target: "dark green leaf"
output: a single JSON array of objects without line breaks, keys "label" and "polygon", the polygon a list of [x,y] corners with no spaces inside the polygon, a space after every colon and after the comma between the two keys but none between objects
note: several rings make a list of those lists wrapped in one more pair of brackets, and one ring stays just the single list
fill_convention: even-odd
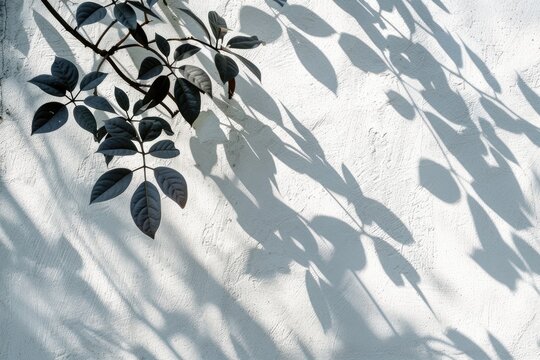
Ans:
[{"label": "dark green leaf", "polygon": [[124,137],[130,139],[136,139],[137,135],[135,128],[128,122],[124,118],[119,117],[111,119],[105,121],[105,126],[107,133],[114,137]]},{"label": "dark green leaf", "polygon": [[159,20],[161,20],[157,14],[155,12],[148,8],[143,5],[139,2],[131,0],[126,1],[134,7],[146,14],[158,19]]},{"label": "dark green leaf", "polygon": [[154,77],[160,75],[163,70],[163,66],[160,60],[156,58],[152,57],[147,57],[141,62],[138,78],[140,80],[147,80]]},{"label": "dark green leaf", "polygon": [[170,140],[162,140],[152,145],[148,153],[153,156],[160,158],[166,159],[173,158],[179,155],[179,150],[175,148],[174,143]]},{"label": "dark green leaf", "polygon": [[174,95],[177,105],[182,115],[187,122],[192,125],[199,115],[200,111],[201,103],[201,97],[199,89],[194,85],[185,79],[177,79],[175,84]]},{"label": "dark green leaf", "polygon": [[163,128],[162,123],[156,120],[150,120],[141,120],[139,123],[139,134],[143,142],[150,141],[154,140],[159,137]]},{"label": "dark green leaf", "polygon": [[214,11],[210,11],[208,14],[208,18],[210,26],[216,40],[216,42],[224,37],[228,30],[227,25],[225,20]]},{"label": "dark green leaf", "polygon": [[159,227],[161,218],[161,213],[160,196],[156,187],[151,183],[145,180],[137,189],[133,195],[130,206],[132,217],[137,227],[146,235],[153,239]]},{"label": "dark green leaf", "polygon": [[201,69],[195,66],[189,65],[184,65],[179,68],[181,75],[198,88],[204,93],[205,93],[212,97],[212,85],[210,77]]},{"label": "dark green leaf", "polygon": [[51,75],[40,75],[28,81],[37,86],[42,90],[48,94],[59,97],[65,96],[66,92],[66,86],[64,82],[56,77]]},{"label": "dark green leaf", "polygon": [[159,0],[147,0],[147,3],[149,7],[151,7],[155,5],[158,1]]},{"label": "dark green leaf", "polygon": [[81,80],[80,87],[80,89],[83,91],[91,90],[95,88],[107,77],[107,73],[97,72],[92,72],[88,74]]},{"label": "dark green leaf", "polygon": [[93,188],[91,194],[90,204],[109,200],[116,197],[125,191],[129,185],[133,176],[133,172],[131,170],[123,168],[119,168],[108,171],[99,178]]},{"label": "dark green leaf", "polygon": [[129,4],[123,3],[117,3],[114,8],[114,15],[117,20],[123,25],[129,29],[134,31],[137,27],[137,19],[136,14],[133,8]]},{"label": "dark green leaf", "polygon": [[109,103],[106,99],[100,96],[89,96],[83,101],[86,105],[95,109],[113,113],[115,113],[114,109]]},{"label": "dark green leaf", "polygon": [[125,92],[122,89],[115,87],[115,97],[118,104],[123,110],[127,112],[128,111],[130,107],[130,103],[129,98]]},{"label": "dark green leaf", "polygon": [[170,81],[168,76],[159,76],[152,84],[146,95],[143,100],[143,104],[147,105],[145,110],[152,108],[156,106],[162,102],[168,94],[170,86]]},{"label": "dark green leaf", "polygon": [[103,126],[99,128],[94,136],[94,140],[99,143],[107,134],[107,132],[105,128],[105,126]]},{"label": "dark green leaf", "polygon": [[165,57],[168,57],[170,54],[170,45],[167,40],[163,37],[156,33],[155,36],[155,40],[158,48]]},{"label": "dark green leaf", "polygon": [[247,59],[225,48],[223,48],[223,50],[233,55],[239,59],[259,80],[260,81],[262,81],[262,76],[261,72],[258,68],[257,66]]},{"label": "dark green leaf", "polygon": [[158,167],[154,169],[154,175],[157,182],[163,193],[174,201],[182,208],[184,208],[187,202],[188,194],[187,184],[184,177],[178,172],[170,168],[162,167]]},{"label": "dark green leaf", "polygon": [[179,10],[183,12],[189,16],[199,24],[207,36],[210,41],[211,39],[211,38],[210,34],[203,21],[190,10],[188,9],[182,8],[178,8]]},{"label": "dark green leaf", "polygon": [[134,39],[138,42],[144,47],[148,47],[148,39],[146,34],[142,26],[139,25],[138,24],[134,30],[131,29],[129,30]]},{"label": "dark green leaf", "polygon": [[170,136],[174,135],[174,133],[172,129],[170,124],[165,120],[161,118],[157,117],[146,117],[141,120],[142,121],[149,120],[153,121],[157,121],[161,123],[162,128],[165,133]]},{"label": "dark green leaf", "polygon": [[191,44],[183,44],[178,47],[177,48],[174,53],[174,60],[177,61],[183,60],[190,57],[200,51],[200,48]]},{"label": "dark green leaf", "polygon": [[74,64],[67,60],[62,58],[56,57],[54,62],[51,68],[52,75],[63,81],[66,86],[67,90],[72,91],[74,90],[78,82],[79,74],[77,67]]},{"label": "dark green leaf", "polygon": [[95,117],[92,113],[87,107],[82,105],[79,105],[74,108],[73,112],[75,120],[79,125],[83,129],[97,136],[97,125]]},{"label": "dark green leaf", "polygon": [[32,124],[32,129],[31,134],[40,133],[45,133],[54,131],[58,129],[66,123],[69,114],[67,108],[64,104],[56,102],[51,102],[45,104],[38,108],[34,116]]},{"label": "dark green leaf", "polygon": [[116,156],[121,156],[132,155],[137,153],[137,149],[135,145],[132,141],[125,137],[110,137],[103,141],[98,148],[97,152],[101,153],[105,155]]},{"label": "dark green leaf", "polygon": [[218,71],[221,79],[223,83],[225,83],[230,80],[235,78],[239,72],[238,64],[237,66],[236,62],[229,57],[216,53],[215,58],[215,64]]},{"label": "dark green leaf", "polygon": [[264,42],[259,40],[257,36],[245,37],[247,36],[236,36],[229,40],[227,46],[231,48],[242,49],[250,49],[255,48],[260,45],[265,43]]},{"label": "dark green leaf", "polygon": [[91,2],[85,2],[80,5],[77,9],[76,13],[76,17],[77,27],[81,27],[82,26],[87,25],[101,21],[107,14],[106,8],[98,4]]},{"label": "dark green leaf", "polygon": [[228,81],[228,98],[231,100],[235,92],[236,86],[236,81],[234,78]]},{"label": "dark green leaf", "polygon": [[147,109],[150,104],[150,102],[146,104],[145,104],[143,100],[139,100],[134,103],[133,111],[134,115],[139,115],[147,110]]}]

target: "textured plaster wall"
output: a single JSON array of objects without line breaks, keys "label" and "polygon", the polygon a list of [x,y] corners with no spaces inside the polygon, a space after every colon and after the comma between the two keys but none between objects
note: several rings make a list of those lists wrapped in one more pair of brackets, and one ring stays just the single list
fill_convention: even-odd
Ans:
[{"label": "textured plaster wall", "polygon": [[[176,141],[182,155],[171,163],[189,180],[190,200],[184,211],[164,197],[162,225],[154,242],[138,232],[129,214],[129,198],[140,178],[119,199],[88,207],[89,191],[106,166],[94,143],[72,120],[56,133],[30,137],[31,117],[47,96],[25,81],[48,70],[56,55],[77,61],[82,72],[90,71],[99,59],[59,28],[38,0],[0,0],[1,77],[0,170],[0,359],[540,359],[539,285],[540,123],[540,2],[533,0],[507,1],[419,0],[292,0],[283,9],[266,0],[189,1],[191,9],[205,18],[208,10],[216,9],[236,32],[259,35],[268,44],[245,54],[263,69],[262,85],[244,72],[234,100],[223,100],[223,88],[215,81],[217,103],[205,99],[205,110],[192,129],[178,121]],[[140,62],[141,54],[133,53],[122,61],[127,68]],[[117,80],[112,74],[103,89],[109,96]],[[95,38],[104,27],[87,27],[87,35]],[[196,61],[211,65],[209,53],[201,53]],[[63,5],[57,7],[70,22],[73,14]],[[175,30],[159,25],[161,33],[173,34]]]}]

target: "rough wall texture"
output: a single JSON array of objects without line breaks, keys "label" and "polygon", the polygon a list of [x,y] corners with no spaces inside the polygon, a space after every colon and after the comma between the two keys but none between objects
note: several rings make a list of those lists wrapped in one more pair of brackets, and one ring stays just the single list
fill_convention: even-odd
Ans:
[{"label": "rough wall texture", "polygon": [[[533,0],[507,1],[417,0],[292,0],[283,9],[266,0],[190,1],[191,9],[199,15],[216,8],[236,31],[259,35],[269,44],[246,54],[263,69],[263,85],[243,73],[236,100],[209,102],[192,130],[179,121],[177,142],[182,154],[170,164],[183,172],[190,186],[189,205],[183,212],[165,198],[162,225],[154,242],[139,233],[129,215],[129,192],[105,204],[88,206],[90,188],[106,167],[94,144],[72,121],[54,134],[29,137],[31,117],[46,96],[25,81],[48,70],[56,54],[77,61],[82,71],[89,72],[99,59],[59,28],[38,0],[0,0],[1,78],[0,173],[0,359],[539,359],[539,279],[540,126],[540,2]],[[73,15],[63,4],[57,8],[69,20]],[[103,27],[88,27],[88,35],[95,37]],[[209,64],[208,54],[201,54],[196,61]],[[140,61],[136,53],[123,64]]]}]

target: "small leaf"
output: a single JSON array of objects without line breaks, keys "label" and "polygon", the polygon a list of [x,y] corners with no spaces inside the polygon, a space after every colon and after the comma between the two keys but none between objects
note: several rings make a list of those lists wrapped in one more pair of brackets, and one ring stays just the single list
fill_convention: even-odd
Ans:
[{"label": "small leaf", "polygon": [[66,86],[64,82],[56,77],[51,75],[40,75],[28,81],[37,86],[42,90],[48,94],[59,97],[65,96],[66,92]]},{"label": "small leaf", "polygon": [[156,106],[162,102],[168,94],[170,86],[170,81],[168,76],[159,76],[152,84],[149,89],[143,100],[143,104],[147,105],[145,110],[152,108]]},{"label": "small leaf", "polygon": [[110,119],[105,121],[105,126],[107,133],[114,137],[122,137],[130,139],[137,139],[137,134],[135,128],[131,124],[121,117]]},{"label": "small leaf", "polygon": [[170,124],[165,120],[161,118],[157,117],[146,117],[141,120],[142,121],[149,120],[153,121],[157,121],[161,123],[162,128],[165,133],[170,136],[174,135],[174,133],[172,129]]},{"label": "small leaf", "polygon": [[179,68],[181,75],[194,85],[201,91],[207,94],[212,98],[212,85],[210,77],[201,69],[195,66],[189,65],[184,65]]},{"label": "small leaf", "polygon": [[80,89],[83,91],[91,90],[95,88],[107,77],[107,73],[97,72],[92,72],[88,74],[81,80],[80,87]]},{"label": "small leaf", "polygon": [[163,66],[160,60],[156,58],[150,56],[145,58],[141,63],[139,72],[138,79],[143,80],[147,80],[154,77],[160,75],[163,70]]},{"label": "small leaf", "polygon": [[200,51],[200,48],[191,44],[183,44],[178,47],[177,48],[174,53],[174,60],[177,61],[183,60],[188,58]]},{"label": "small leaf", "polygon": [[224,37],[228,30],[227,27],[226,21],[214,11],[210,11],[208,14],[208,18],[210,26],[211,29],[215,37],[216,41],[216,42]]},{"label": "small leaf", "polygon": [[103,126],[99,128],[94,136],[94,140],[99,143],[107,134],[107,132],[105,128],[105,126]]},{"label": "small leaf", "polygon": [[148,153],[149,154],[156,157],[166,159],[173,158],[179,155],[179,150],[175,148],[174,143],[170,140],[162,140],[152,145]]},{"label": "small leaf", "polygon": [[95,117],[92,113],[87,107],[82,105],[79,105],[74,108],[73,112],[75,120],[81,128],[93,134],[93,135],[97,135],[97,125]]},{"label": "small leaf", "polygon": [[131,29],[129,30],[134,39],[138,42],[144,47],[147,48],[148,46],[148,38],[144,30],[141,26],[137,24],[136,28],[133,30]]},{"label": "small leaf", "polygon": [[145,181],[139,185],[139,186],[133,195],[130,206],[132,217],[137,227],[146,235],[153,239],[159,227],[161,219],[161,211],[160,196],[156,187],[152,183]]},{"label": "small leaf", "polygon": [[242,49],[252,49],[257,47],[262,44],[266,44],[263,41],[259,40],[257,36],[245,37],[247,36],[236,36],[229,40],[230,41],[226,45],[231,48]]},{"label": "small leaf", "polygon": [[56,57],[54,62],[51,68],[51,74],[59,79],[63,81],[66,86],[67,90],[72,91],[74,90],[78,82],[79,74],[77,67],[71,62],[67,60],[62,58]]},{"label": "small leaf", "polygon": [[160,136],[162,131],[163,127],[161,122],[156,120],[144,120],[144,119],[139,122],[139,134],[143,142],[151,141],[154,140]]},{"label": "small leaf", "polygon": [[167,57],[170,55],[170,45],[167,40],[163,37],[156,33],[155,35],[155,39],[157,46],[161,53]]},{"label": "small leaf", "polygon": [[149,104],[150,106],[150,102],[146,104],[145,104],[143,100],[142,99],[137,101],[136,101],[133,107],[133,111],[134,115],[139,115],[146,111],[148,107]]},{"label": "small leaf", "polygon": [[86,105],[95,109],[113,113],[115,113],[114,109],[106,99],[100,96],[89,96],[83,101]]},{"label": "small leaf", "polygon": [[80,5],[77,9],[76,13],[76,17],[77,27],[81,27],[82,26],[87,25],[101,21],[107,14],[106,8],[101,5],[91,2],[85,2]]},{"label": "small leaf", "polygon": [[261,72],[258,68],[257,66],[247,59],[225,48],[221,48],[225,51],[233,55],[239,59],[259,80],[260,81],[262,81],[262,76]]},{"label": "small leaf", "polygon": [[118,104],[123,110],[127,112],[129,110],[130,106],[130,102],[129,98],[125,92],[122,89],[115,87],[115,97]]},{"label": "small leaf", "polygon": [[154,169],[154,175],[157,182],[163,193],[174,201],[182,208],[184,208],[187,202],[188,194],[187,184],[184,177],[180,173],[173,169],[164,167],[158,167]]},{"label": "small leaf", "polygon": [[91,194],[90,204],[106,201],[116,197],[125,191],[129,185],[133,177],[133,173],[131,170],[123,168],[119,168],[108,171],[98,179],[93,188]]},{"label": "small leaf", "polygon": [[54,131],[58,129],[66,123],[69,114],[67,108],[64,104],[56,102],[51,102],[45,104],[38,108],[34,116],[32,124],[32,129],[31,134],[40,133],[45,133]]},{"label": "small leaf", "polygon": [[190,10],[188,9],[182,8],[178,8],[179,10],[183,12],[189,16],[199,24],[207,36],[210,41],[211,39],[211,38],[210,34],[203,21]]},{"label": "small leaf", "polygon": [[229,57],[216,53],[215,58],[215,64],[218,71],[221,79],[223,83],[225,83],[230,80],[235,78],[238,75],[239,71],[238,65]]},{"label": "small leaf", "polygon": [[129,4],[123,3],[117,3],[114,8],[114,15],[117,20],[123,25],[129,29],[134,31],[137,27],[137,19],[136,14],[133,8]]},{"label": "small leaf", "polygon": [[140,3],[136,1],[130,0],[126,1],[134,7],[146,14],[151,16],[159,20],[161,20],[157,14],[150,9],[146,7]]},{"label": "small leaf", "polygon": [[116,156],[124,156],[133,155],[137,153],[137,149],[135,145],[132,141],[125,137],[111,137],[102,142],[98,148],[97,152],[105,155]]},{"label": "small leaf", "polygon": [[175,84],[174,95],[177,105],[182,115],[187,122],[192,125],[199,115],[200,111],[201,103],[201,97],[199,89],[194,85],[188,81],[184,79],[177,79]]}]

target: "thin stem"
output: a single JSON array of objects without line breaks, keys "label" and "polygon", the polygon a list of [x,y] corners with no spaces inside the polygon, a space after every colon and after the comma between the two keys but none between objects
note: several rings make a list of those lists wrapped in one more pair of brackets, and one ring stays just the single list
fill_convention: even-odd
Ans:
[{"label": "thin stem", "polygon": [[96,46],[99,46],[100,43],[109,30],[118,22],[115,18],[104,31],[101,35],[96,43]]}]

